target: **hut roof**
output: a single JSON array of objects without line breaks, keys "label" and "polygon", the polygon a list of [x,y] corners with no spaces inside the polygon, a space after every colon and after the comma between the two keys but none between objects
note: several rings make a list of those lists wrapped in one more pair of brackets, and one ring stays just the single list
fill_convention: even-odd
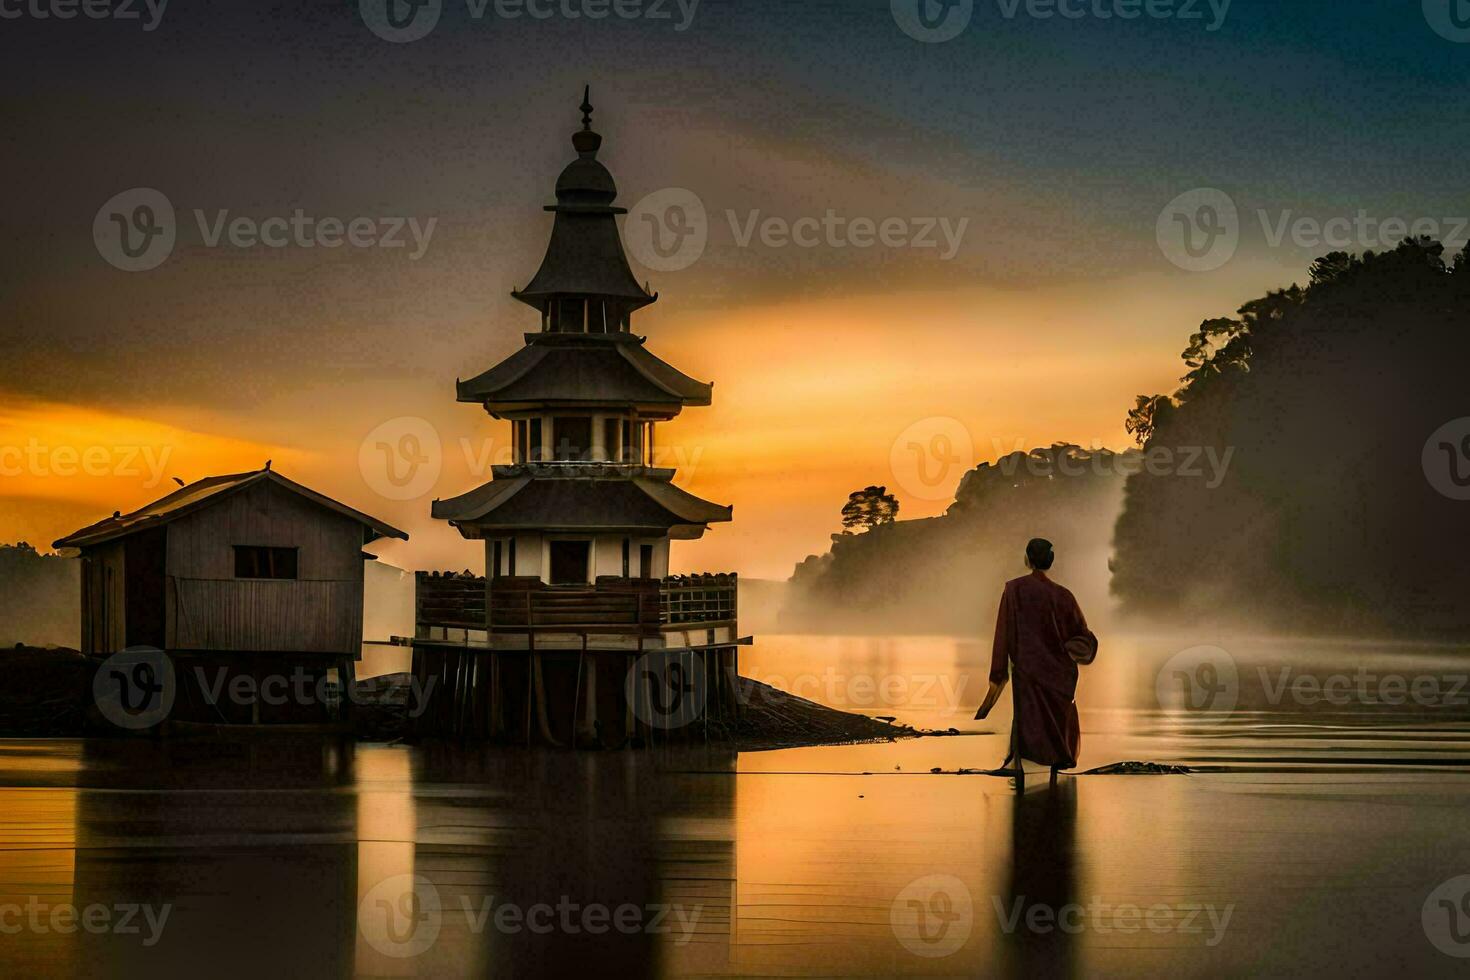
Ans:
[{"label": "hut roof", "polygon": [[357,521],[373,533],[364,540],[370,541],[380,537],[390,537],[408,540],[407,533],[282,476],[268,468],[255,471],[203,478],[130,513],[113,516],[83,528],[54,542],[53,547],[88,547],[161,525],[205,507],[227,496],[259,483],[268,481],[297,494],[316,504]]}]

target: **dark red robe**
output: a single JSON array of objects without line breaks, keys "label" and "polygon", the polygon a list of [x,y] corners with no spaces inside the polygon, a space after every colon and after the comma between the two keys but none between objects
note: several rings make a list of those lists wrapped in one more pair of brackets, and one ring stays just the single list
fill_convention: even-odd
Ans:
[{"label": "dark red robe", "polygon": [[1080,728],[1074,700],[1079,668],[1063,647],[1069,638],[1084,637],[1095,650],[1096,642],[1071,591],[1051,581],[1043,572],[1034,571],[1029,575],[1006,582],[997,617],[990,680],[1001,684],[1011,675],[1016,732],[1022,757],[1041,764],[1064,769],[1075,767],[1080,749]]}]

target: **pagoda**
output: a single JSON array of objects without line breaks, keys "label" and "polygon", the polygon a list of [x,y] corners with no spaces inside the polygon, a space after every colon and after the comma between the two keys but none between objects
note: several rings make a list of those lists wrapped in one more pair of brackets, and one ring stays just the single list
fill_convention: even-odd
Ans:
[{"label": "pagoda", "polygon": [[[597,157],[603,138],[592,129],[590,90],[584,93],[581,130],[571,137],[577,156],[557,178],[550,241],[542,264],[528,285],[511,295],[539,313],[539,330],[525,334],[523,347],[482,374],[457,382],[457,400],[481,405],[492,418],[511,423],[511,463],[492,467],[492,480],[462,495],[432,502],[432,516],[485,545],[485,580],[419,574],[415,669],[464,687],[448,721],[428,729],[503,735],[518,727],[554,742],[620,729],[626,736],[644,728],[670,729],[655,707],[682,693],[706,723],[711,702],[734,680],[736,631],[735,575],[669,576],[669,542],[700,538],[712,523],[730,521],[733,508],[708,502],[673,485],[674,469],[657,466],[655,428],[690,406],[710,405],[712,385],[689,377],[653,354],[631,329],[633,314],[657,300],[632,273],[619,235],[614,178]],[[476,699],[494,702],[474,718]],[[555,694],[557,673],[569,693]]]}]

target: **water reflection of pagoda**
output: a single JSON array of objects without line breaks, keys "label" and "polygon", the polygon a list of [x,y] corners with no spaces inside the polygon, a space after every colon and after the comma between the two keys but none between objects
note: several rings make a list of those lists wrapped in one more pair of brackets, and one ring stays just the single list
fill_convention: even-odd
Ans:
[{"label": "water reflection of pagoda", "polygon": [[655,428],[689,406],[710,405],[712,385],[694,380],[652,354],[631,330],[632,314],[658,299],[639,285],[627,263],[617,225],[616,185],[597,155],[603,138],[591,129],[591,104],[583,98],[583,128],[572,137],[578,155],[557,179],[553,226],[546,256],[529,286],[512,294],[540,314],[540,331],[527,334],[523,348],[477,377],[457,383],[458,401],[480,403],[493,418],[512,423],[513,462],[493,467],[492,480],[460,496],[433,502],[432,515],[455,526],[465,538],[485,541],[486,579],[418,575],[415,671],[448,689],[420,725],[421,732],[540,738],[558,743],[599,736],[606,742],[684,727],[733,710],[737,646],[735,574],[668,576],[670,541],[700,538],[711,523],[731,520],[731,508],[710,503],[673,485],[674,470],[655,465]]}]

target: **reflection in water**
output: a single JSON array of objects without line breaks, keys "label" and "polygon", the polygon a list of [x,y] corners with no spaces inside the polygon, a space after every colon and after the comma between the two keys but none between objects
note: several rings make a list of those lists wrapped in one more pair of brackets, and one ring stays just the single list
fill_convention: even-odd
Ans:
[{"label": "reflection in water", "polygon": [[1076,873],[1077,821],[1077,785],[1074,779],[1063,777],[1054,785],[1030,785],[1027,792],[1015,797],[1012,812],[1010,865],[1003,912],[1015,926],[1003,925],[1009,971],[1014,975],[1056,977],[1073,975],[1074,919],[1067,916],[1079,901]]},{"label": "reflection in water", "polygon": [[[1187,762],[1227,759],[1228,771],[1188,776],[1034,778],[1019,798],[1005,779],[930,773],[999,763],[1007,721],[968,724],[973,702],[949,711],[968,730],[994,727],[996,734],[742,754],[700,749],[579,753],[449,744],[396,747],[277,735],[229,742],[208,739],[0,742],[0,931],[0,976],[282,977],[552,975],[1020,975],[1400,973],[1451,975],[1459,965],[1425,938],[1425,896],[1470,866],[1462,815],[1470,801],[1470,729],[1465,708],[1355,704],[1332,710],[1273,701],[1249,646],[1234,645],[1240,710],[1224,718],[1163,709],[1154,699],[1151,647],[1114,642],[1114,661],[1084,684],[1085,765],[1131,757]],[[827,655],[846,678],[901,669],[910,680],[959,672],[975,651],[952,641],[903,640],[875,650],[870,642],[824,640],[763,654],[794,676]],[[1448,677],[1456,661],[1357,647],[1293,660],[1293,671],[1391,667]],[[64,907],[104,915],[102,930],[54,927],[47,911]],[[1157,919],[1126,929],[1109,908],[1159,909]],[[1061,928],[1055,917],[1072,904],[1087,909],[1080,929]],[[1214,922],[1189,912],[1206,906],[1229,916]],[[167,916],[157,937],[144,909]]]}]

